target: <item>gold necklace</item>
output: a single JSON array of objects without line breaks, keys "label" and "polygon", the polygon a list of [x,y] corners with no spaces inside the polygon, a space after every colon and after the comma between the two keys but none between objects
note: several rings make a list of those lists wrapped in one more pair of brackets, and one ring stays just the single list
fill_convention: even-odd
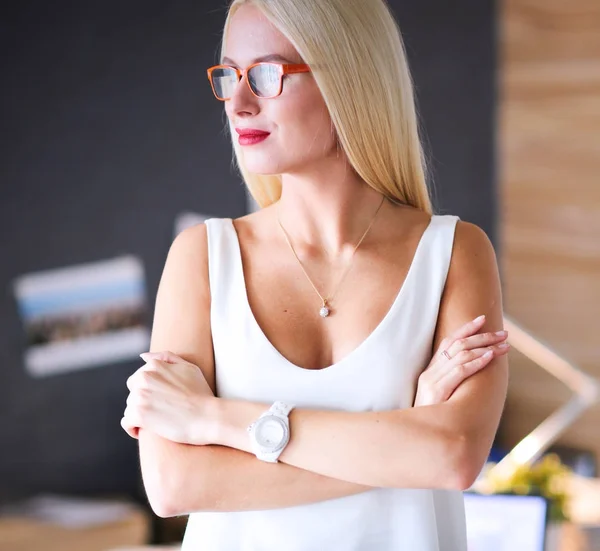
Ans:
[{"label": "gold necklace", "polygon": [[286,240],[290,248],[306,277],[315,291],[322,301],[322,305],[319,311],[319,315],[323,318],[328,317],[331,313],[331,309],[330,304],[340,287],[351,267],[353,258],[357,250],[370,230],[385,199],[384,195],[369,225],[359,241],[358,242],[353,251],[347,267],[339,281],[333,293],[327,298],[323,297],[314,284],[297,254],[292,244],[288,234],[283,226],[279,217],[279,209],[277,214],[278,223],[282,230]]}]

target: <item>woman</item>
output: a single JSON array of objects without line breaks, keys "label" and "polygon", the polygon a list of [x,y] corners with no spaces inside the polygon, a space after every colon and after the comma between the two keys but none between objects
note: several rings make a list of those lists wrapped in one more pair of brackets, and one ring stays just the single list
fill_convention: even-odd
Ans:
[{"label": "woman", "polygon": [[383,0],[234,0],[225,25],[221,65],[208,70],[213,92],[224,104],[240,171],[262,210],[239,219],[213,219],[182,232],[171,246],[158,290],[150,353],[141,355],[147,363],[128,379],[130,394],[122,425],[139,443],[143,479],[151,506],[160,517],[191,513],[182,549],[239,550],[466,550],[462,490],[471,485],[486,460],[501,415],[507,387],[506,333],[502,331],[501,295],[495,256],[489,240],[479,228],[450,216],[432,216],[426,185],[410,75],[397,26]]}]

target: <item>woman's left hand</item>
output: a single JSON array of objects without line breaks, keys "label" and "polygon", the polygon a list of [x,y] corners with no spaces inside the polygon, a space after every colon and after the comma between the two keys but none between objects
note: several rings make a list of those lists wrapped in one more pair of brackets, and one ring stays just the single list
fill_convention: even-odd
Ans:
[{"label": "woman's left hand", "polygon": [[137,439],[139,428],[146,429],[174,442],[197,445],[213,444],[216,427],[213,412],[216,399],[199,367],[170,352],[158,353],[145,353],[140,355],[146,363],[127,379],[127,386],[130,391],[121,426],[132,437]]},{"label": "woman's left hand", "polygon": [[451,336],[443,340],[429,365],[421,374],[418,381],[414,407],[438,404],[447,401],[456,389],[467,379],[487,366],[496,357],[504,355],[509,351],[510,347],[506,340],[507,332],[491,333],[478,333],[485,321],[483,316],[462,326]]}]

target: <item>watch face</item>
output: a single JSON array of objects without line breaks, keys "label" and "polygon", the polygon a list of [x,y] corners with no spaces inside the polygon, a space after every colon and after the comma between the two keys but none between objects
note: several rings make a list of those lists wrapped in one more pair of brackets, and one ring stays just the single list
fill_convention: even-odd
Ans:
[{"label": "watch face", "polygon": [[268,451],[275,451],[285,443],[285,439],[287,435],[287,428],[284,421],[274,416],[267,416],[258,420],[255,430],[255,437],[257,442],[260,446]]}]

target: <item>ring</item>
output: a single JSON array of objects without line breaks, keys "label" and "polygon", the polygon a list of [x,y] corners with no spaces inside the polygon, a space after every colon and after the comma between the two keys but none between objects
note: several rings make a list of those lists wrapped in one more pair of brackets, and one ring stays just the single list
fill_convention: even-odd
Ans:
[{"label": "ring", "polygon": [[451,360],[451,356],[449,354],[447,350],[443,350],[442,353],[448,360]]}]

